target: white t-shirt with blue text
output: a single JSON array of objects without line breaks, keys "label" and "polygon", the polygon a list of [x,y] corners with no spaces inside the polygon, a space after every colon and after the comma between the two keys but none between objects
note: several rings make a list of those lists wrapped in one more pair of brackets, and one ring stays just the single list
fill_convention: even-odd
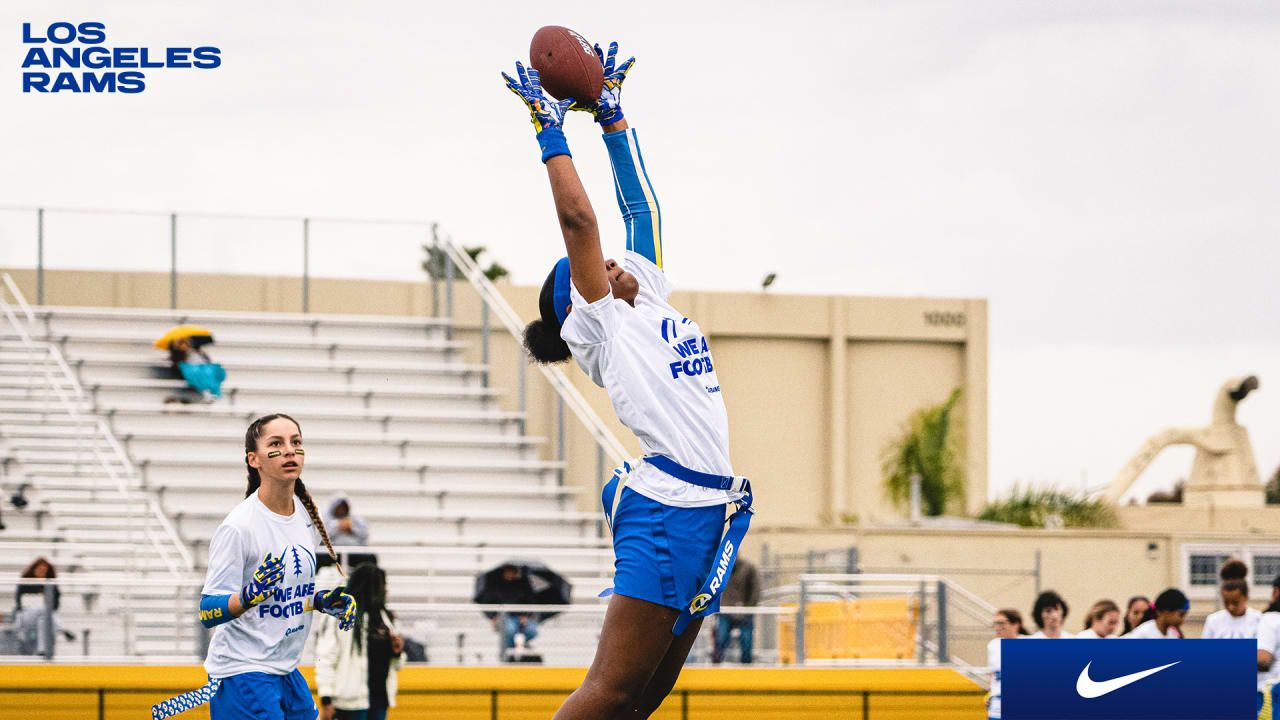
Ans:
[{"label": "white t-shirt with blue text", "polygon": [[[708,341],[696,324],[666,302],[672,290],[663,271],[643,255],[627,250],[622,261],[623,268],[635,276],[640,286],[633,306],[610,295],[588,304],[575,287],[571,289],[573,307],[563,325],[561,335],[579,366],[598,385],[606,390],[618,418],[638,438],[645,455],[661,454],[692,470],[723,476],[733,475],[729,454],[728,419]],[[669,506],[698,507],[722,504],[740,499],[741,493],[699,487],[669,476],[646,462],[631,473],[627,486],[645,496]]]},{"label": "white t-shirt with blue text", "polygon": [[296,668],[303,652],[312,617],[312,598],[315,592],[316,547],[320,537],[300,500],[295,496],[292,516],[281,516],[268,509],[254,493],[239,503],[227,516],[215,532],[210,544],[209,564],[202,594],[211,595],[237,594],[247,584],[267,553],[283,557],[285,564],[285,578],[272,589],[270,598],[237,618],[215,627],[204,666],[210,677],[219,678],[246,672],[259,672],[280,675],[288,674]]}]

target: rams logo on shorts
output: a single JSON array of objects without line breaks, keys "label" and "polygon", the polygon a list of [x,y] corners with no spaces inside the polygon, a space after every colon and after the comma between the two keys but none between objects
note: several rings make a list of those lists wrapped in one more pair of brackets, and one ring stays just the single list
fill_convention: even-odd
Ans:
[{"label": "rams logo on shorts", "polygon": [[690,613],[695,614],[701,612],[708,606],[712,599],[712,595],[708,593],[699,593],[693,600],[690,606]]}]

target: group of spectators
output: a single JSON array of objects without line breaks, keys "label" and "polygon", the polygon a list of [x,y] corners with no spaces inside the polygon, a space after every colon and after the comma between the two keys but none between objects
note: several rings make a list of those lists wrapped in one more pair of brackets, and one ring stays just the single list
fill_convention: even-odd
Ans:
[{"label": "group of spectators", "polygon": [[[988,702],[988,718],[1000,718],[1001,673],[1000,640],[1021,638],[1064,639],[1180,639],[1186,637],[1182,629],[1189,607],[1188,597],[1177,588],[1168,588],[1158,594],[1153,602],[1146,596],[1132,596],[1123,609],[1111,599],[1100,599],[1093,604],[1083,618],[1082,629],[1076,633],[1066,631],[1069,606],[1059,594],[1051,590],[1040,593],[1033,604],[1030,618],[1037,630],[1032,634],[1018,609],[1006,608],[997,611],[992,622],[996,637],[988,645],[988,668],[991,673],[991,691]],[[1280,663],[1273,662],[1280,653],[1280,574],[1272,581],[1270,605],[1263,611],[1250,607],[1246,564],[1239,560],[1230,560],[1221,567],[1219,592],[1222,607],[1207,617],[1200,637],[1208,639],[1254,639],[1257,643],[1257,684],[1259,707],[1272,686],[1280,687]]]}]

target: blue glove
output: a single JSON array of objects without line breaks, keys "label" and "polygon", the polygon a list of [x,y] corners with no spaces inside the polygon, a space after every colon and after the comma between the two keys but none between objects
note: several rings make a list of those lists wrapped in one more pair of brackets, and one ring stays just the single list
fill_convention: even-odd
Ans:
[{"label": "blue glove", "polygon": [[617,42],[610,42],[607,57],[597,43],[594,47],[596,54],[602,65],[604,78],[604,83],[600,97],[593,103],[575,103],[569,109],[587,111],[593,114],[596,122],[604,125],[620,121],[624,118],[620,105],[621,85],[635,61],[634,57],[629,58],[620,66],[615,67],[618,46]]},{"label": "blue glove", "polygon": [[356,601],[351,595],[345,592],[345,586],[340,586],[327,592],[323,591],[317,592],[313,599],[313,606],[316,610],[337,618],[340,630],[349,630],[354,624],[357,611]]},{"label": "blue glove", "polygon": [[519,97],[529,109],[542,152],[542,159],[544,163],[551,157],[558,155],[570,155],[562,130],[562,126],[567,110],[573,102],[573,98],[567,98],[558,102],[553,102],[543,94],[538,72],[531,68],[527,72],[522,63],[516,62],[517,80],[502,72],[508,88]]},{"label": "blue glove", "polygon": [[283,558],[274,556],[269,552],[254,573],[251,581],[241,590],[240,597],[241,606],[247,609],[268,600],[270,588],[281,582],[284,578],[285,570]]}]

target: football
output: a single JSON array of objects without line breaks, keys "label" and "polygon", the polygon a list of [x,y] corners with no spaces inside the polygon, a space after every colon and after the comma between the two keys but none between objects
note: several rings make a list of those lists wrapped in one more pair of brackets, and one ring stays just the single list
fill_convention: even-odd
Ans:
[{"label": "football", "polygon": [[603,88],[603,68],[590,43],[578,33],[561,26],[546,26],[539,29],[533,37],[530,48],[530,64],[540,75],[542,87],[550,95],[559,100],[571,97],[580,102],[590,103],[598,99]]}]

